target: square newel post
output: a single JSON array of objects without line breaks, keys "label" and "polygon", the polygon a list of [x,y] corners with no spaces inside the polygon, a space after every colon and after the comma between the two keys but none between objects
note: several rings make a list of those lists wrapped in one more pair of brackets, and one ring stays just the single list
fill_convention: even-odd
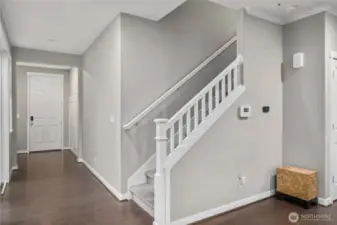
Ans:
[{"label": "square newel post", "polygon": [[166,160],[167,156],[167,133],[166,135],[168,119],[155,119],[154,121],[156,124],[156,138],[155,136],[156,144],[156,169],[154,185],[154,225],[166,225],[166,197],[165,176],[163,166]]}]

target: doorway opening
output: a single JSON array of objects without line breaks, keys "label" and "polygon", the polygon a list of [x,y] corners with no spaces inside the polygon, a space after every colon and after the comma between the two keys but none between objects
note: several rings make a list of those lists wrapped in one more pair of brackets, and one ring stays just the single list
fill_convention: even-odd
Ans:
[{"label": "doorway opening", "polygon": [[79,117],[80,113],[79,100],[79,69],[76,67],[24,62],[16,62],[16,81],[17,85],[16,92],[16,106],[17,136],[16,145],[18,154],[36,152],[55,150],[70,150],[77,158],[81,158],[81,152],[79,148],[80,127],[79,126],[80,122]]}]

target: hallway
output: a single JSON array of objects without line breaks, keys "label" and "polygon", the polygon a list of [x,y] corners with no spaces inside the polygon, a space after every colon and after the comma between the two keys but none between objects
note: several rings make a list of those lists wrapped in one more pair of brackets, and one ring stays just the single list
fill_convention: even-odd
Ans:
[{"label": "hallway", "polygon": [[52,151],[43,153],[19,154],[18,159],[19,170],[13,173],[12,180],[0,202],[0,225],[93,225],[150,225],[153,219],[133,202],[118,202],[95,178],[84,165],[76,163],[76,159],[70,151]]},{"label": "hallway", "polygon": [[[0,225],[152,225],[152,218],[135,204],[131,201],[127,202],[118,202],[94,177],[84,165],[76,163],[76,159],[70,151],[53,151],[44,153],[18,154],[19,169],[13,173],[12,181],[5,193],[0,202]],[[288,218],[289,212],[297,212],[301,214],[326,214],[330,216],[330,221],[302,221],[297,224],[304,225],[325,225],[336,224],[337,218],[337,204],[328,208],[319,207],[305,210],[298,206],[271,198],[269,199],[199,223],[199,225],[290,225]]]}]

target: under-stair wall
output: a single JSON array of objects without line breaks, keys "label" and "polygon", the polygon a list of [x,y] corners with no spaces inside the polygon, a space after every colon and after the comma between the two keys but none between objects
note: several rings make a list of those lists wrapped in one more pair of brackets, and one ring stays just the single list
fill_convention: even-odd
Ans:
[{"label": "under-stair wall", "polygon": [[[155,22],[124,14],[122,16],[122,61],[123,65],[122,72],[122,123],[126,124],[178,82],[223,45],[236,35],[237,12],[207,1],[196,1],[192,0],[185,3],[160,21]],[[126,191],[128,178],[155,153],[155,127],[153,122],[154,118],[171,116],[206,85],[213,78],[236,58],[236,42],[212,63],[194,77],[156,108],[148,114],[137,124],[122,132],[122,190]]]},{"label": "under-stair wall", "polygon": [[[282,30],[281,26],[250,16],[243,12],[240,23],[238,37],[239,53],[243,54],[244,64],[244,81],[247,91],[221,117],[171,170],[171,194],[170,198],[171,204],[169,217],[172,224],[188,224],[229,210],[234,208],[273,195],[275,169],[282,164],[282,87],[281,74],[282,52]],[[238,119],[238,107],[244,104],[252,105],[252,117],[245,120]],[[243,186],[239,187],[239,176],[245,176],[246,182]],[[269,106],[271,111],[265,115],[262,111],[262,106]]]}]

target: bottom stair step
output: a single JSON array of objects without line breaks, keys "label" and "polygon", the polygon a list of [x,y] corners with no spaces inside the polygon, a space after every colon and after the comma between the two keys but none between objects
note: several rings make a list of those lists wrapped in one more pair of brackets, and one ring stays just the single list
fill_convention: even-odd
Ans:
[{"label": "bottom stair step", "polygon": [[130,190],[132,194],[132,199],[142,208],[152,216],[153,216],[154,212],[154,186],[150,184],[143,184],[135,186],[134,186],[130,188]]}]

